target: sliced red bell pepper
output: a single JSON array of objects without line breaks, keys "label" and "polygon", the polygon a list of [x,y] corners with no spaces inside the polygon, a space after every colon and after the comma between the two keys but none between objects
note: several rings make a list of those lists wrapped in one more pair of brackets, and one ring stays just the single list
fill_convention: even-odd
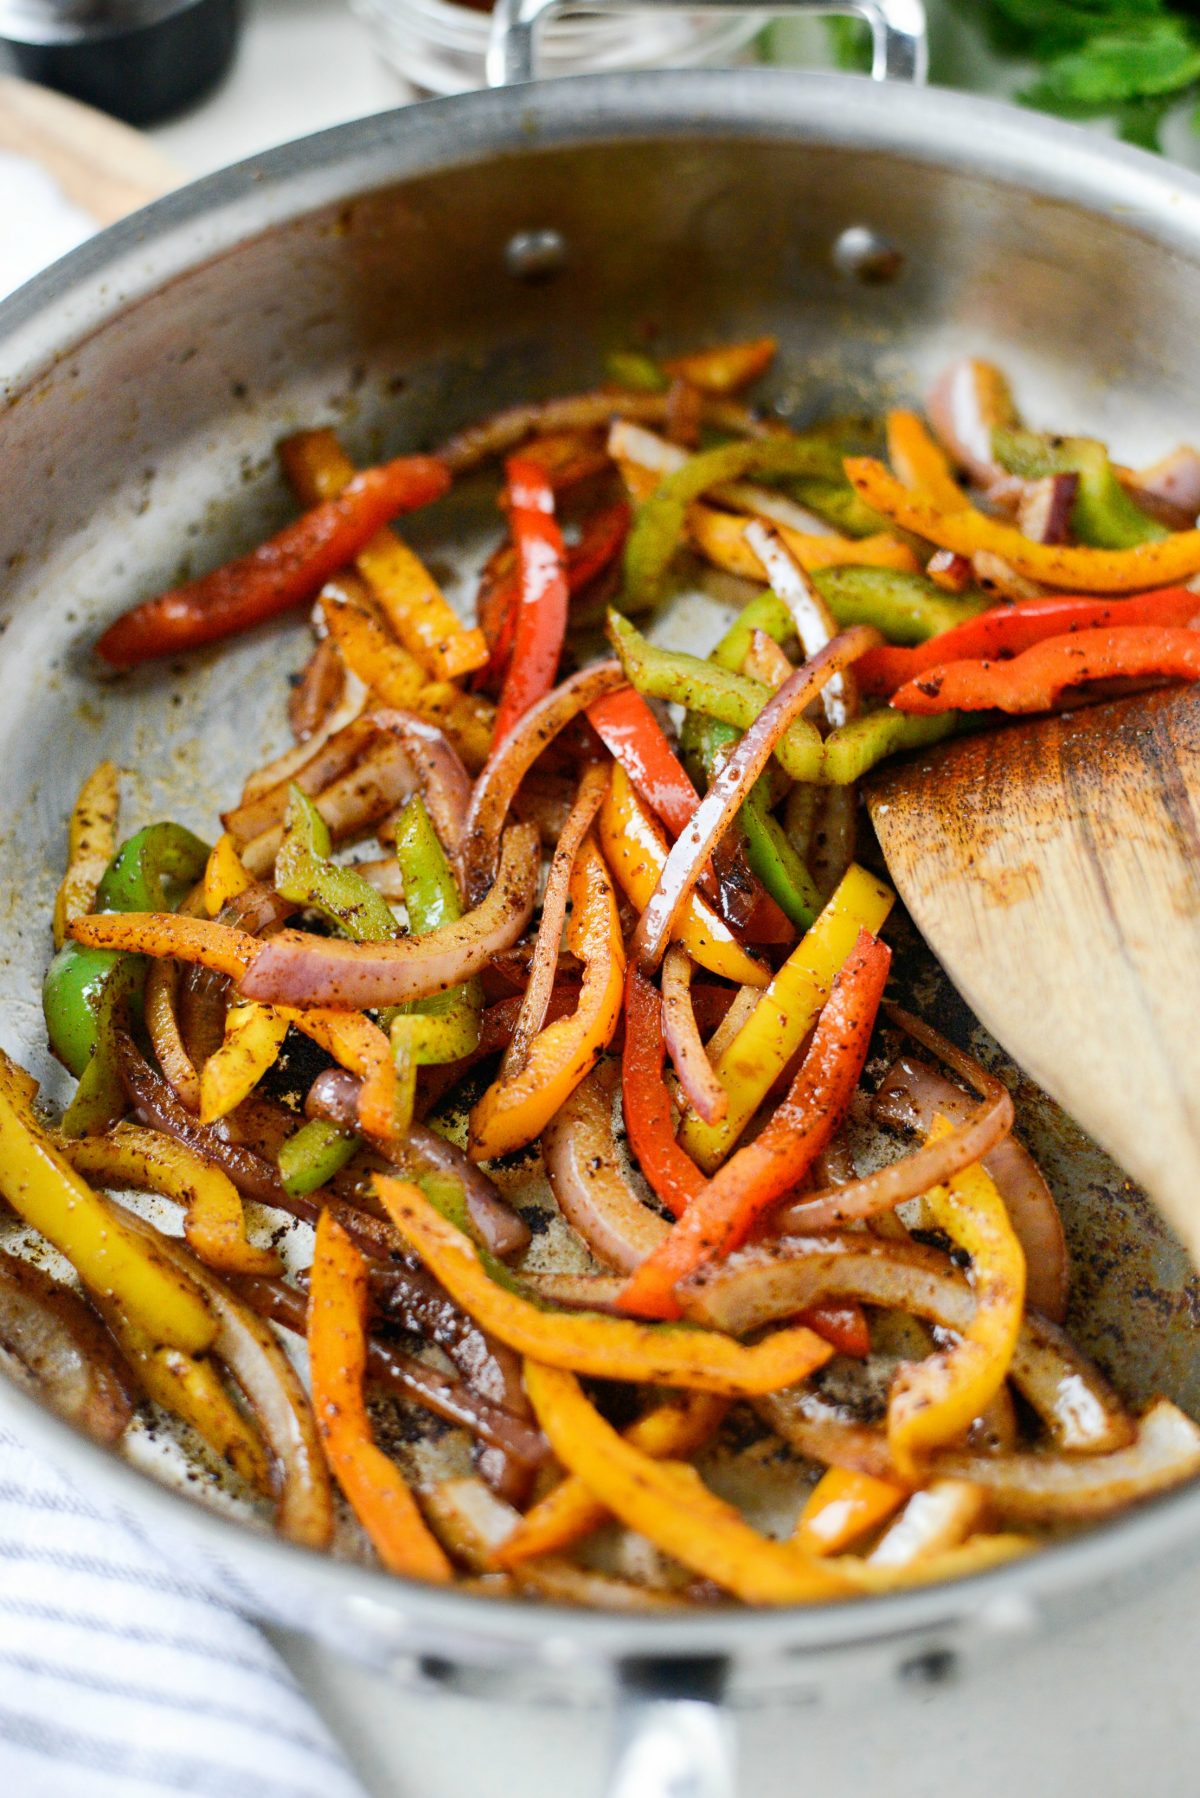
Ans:
[{"label": "sliced red bell pepper", "polygon": [[1079,631],[1046,639],[1009,660],[961,660],[940,664],[908,682],[894,694],[890,703],[898,711],[929,714],[952,710],[995,710],[1018,714],[1048,710],[1066,690],[1092,681],[1126,678],[1200,679],[1200,631],[1144,625]]},{"label": "sliced red bell pepper", "polygon": [[658,1198],[679,1218],[689,1203],[704,1187],[707,1179],[675,1139],[669,1091],[662,1075],[665,1053],[661,998],[657,989],[631,964],[627,974],[625,1000],[625,1033],[622,1066],[622,1103],[628,1139],[639,1166]]},{"label": "sliced red bell pepper", "polygon": [[809,1048],[783,1103],[757,1138],[733,1155],[690,1203],[663,1243],[642,1262],[620,1294],[620,1309],[638,1317],[675,1318],[681,1314],[674,1287],[703,1265],[738,1248],[757,1218],[793,1187],[839,1128],[857,1087],[888,973],[890,950],[864,930],[838,975],[820,1017]]},{"label": "sliced red bell pepper", "polygon": [[612,756],[619,761],[637,790],[657,814],[674,838],[682,834],[699,804],[699,794],[670,745],[647,701],[631,686],[596,700],[588,709],[588,718]]},{"label": "sliced red bell pepper", "polygon": [[499,743],[516,722],[553,687],[567,623],[568,589],[565,570],[566,550],[556,518],[553,489],[543,469],[520,455],[508,459],[506,501],[517,558],[518,597],[511,655],[498,705],[493,741]]},{"label": "sliced red bell pepper", "polygon": [[[490,576],[485,576],[478,603],[478,620],[491,649],[489,662],[476,678],[476,686],[503,682],[511,659],[520,591],[515,552],[511,547],[489,564]],[[583,525],[578,543],[566,549],[565,570],[569,594],[574,597],[619,557],[629,530],[632,514],[629,503],[621,501],[590,516]]]},{"label": "sliced red bell pepper", "polygon": [[1172,587],[1123,598],[1046,596],[995,607],[913,647],[884,646],[870,651],[855,664],[855,676],[864,694],[889,695],[924,671],[956,660],[1012,657],[1050,637],[1111,626],[1185,626],[1200,615],[1200,595],[1185,587]]},{"label": "sliced red bell pepper", "polygon": [[434,501],[448,489],[451,477],[445,465],[433,457],[402,457],[359,473],[336,498],[313,507],[258,548],[190,582],[131,608],[113,623],[95,645],[100,656],[114,667],[130,667],[160,657],[180,653],[246,630],[316,596],[323,583],[352,561],[391,518]]},{"label": "sliced red bell pepper", "polygon": [[869,1326],[862,1307],[856,1300],[824,1301],[799,1314],[795,1321],[811,1329],[834,1347],[838,1353],[857,1359],[864,1359],[872,1352]]}]

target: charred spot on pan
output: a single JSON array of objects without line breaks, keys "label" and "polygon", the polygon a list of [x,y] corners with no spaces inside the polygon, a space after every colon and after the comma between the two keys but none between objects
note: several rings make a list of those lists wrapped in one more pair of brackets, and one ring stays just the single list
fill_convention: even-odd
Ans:
[{"label": "charred spot on pan", "polygon": [[533,1237],[541,1236],[549,1230],[553,1222],[553,1214],[543,1206],[532,1203],[516,1207],[518,1214],[529,1230]]}]

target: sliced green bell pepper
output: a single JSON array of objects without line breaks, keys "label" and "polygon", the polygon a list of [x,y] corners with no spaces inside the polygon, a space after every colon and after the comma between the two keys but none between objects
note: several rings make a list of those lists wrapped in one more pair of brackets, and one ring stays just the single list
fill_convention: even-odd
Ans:
[{"label": "sliced green bell pepper", "polygon": [[874,626],[890,641],[905,645],[919,643],[987,610],[993,602],[979,592],[952,597],[926,577],[915,573],[866,566],[829,568],[812,571],[809,576],[840,627],[847,628],[861,624]]},{"label": "sliced green bell pepper", "polygon": [[[667,700],[745,730],[753,723],[771,696],[771,689],[761,681],[683,652],[667,650],[649,642],[628,620],[610,609],[606,632],[631,684],[642,694]],[[776,758],[790,778],[802,780],[817,778],[820,765],[822,740],[815,726],[802,717],[792,724],[775,747]]]},{"label": "sliced green bell pepper", "polygon": [[716,485],[750,476],[841,476],[840,456],[828,443],[787,436],[729,442],[693,455],[676,471],[663,479],[653,494],[640,506],[626,544],[624,565],[626,598],[638,606],[656,602],[669,564],[684,539],[687,506]]},{"label": "sliced green bell pepper", "polygon": [[930,716],[920,716],[898,712],[885,705],[869,711],[831,733],[825,741],[820,778],[822,784],[842,785],[854,782],[887,756],[906,750],[926,747],[950,735],[957,726],[959,714],[951,712]]},{"label": "sliced green bell pepper", "polygon": [[1058,437],[1017,428],[1001,428],[992,433],[993,454],[1005,469],[1025,480],[1038,480],[1061,472],[1078,475],[1078,487],[1071,515],[1071,527],[1079,541],[1092,547],[1121,549],[1164,538],[1168,533],[1165,527],[1142,511],[1123,488],[1113,468],[1104,443],[1084,437]]},{"label": "sliced green bell pepper", "polygon": [[[390,1014],[391,1039],[401,1077],[418,1066],[460,1059],[477,1048],[483,999],[482,986],[477,977],[431,997],[410,1002]],[[463,907],[458,886],[421,796],[416,794],[401,811],[395,830],[395,851],[403,882],[410,930],[418,936],[461,918]]]},{"label": "sliced green bell pepper", "polygon": [[[144,956],[87,948],[70,941],[52,959],[43,981],[43,1007],[51,1050],[80,1082],[62,1121],[65,1133],[73,1135],[100,1133],[122,1115],[127,1101],[118,1071],[115,1032],[141,1000],[145,975]],[[137,832],[119,848],[99,884],[94,908],[98,911],[171,911],[202,876],[210,848],[182,825],[162,821]]]},{"label": "sliced green bell pepper", "polygon": [[284,835],[276,860],[275,887],[282,897],[322,913],[342,935],[357,941],[387,941],[400,934],[397,922],[383,896],[352,868],[341,866],[331,861],[332,846],[328,828],[313,804],[294,783],[289,789]]},{"label": "sliced green bell pepper", "polygon": [[625,391],[648,393],[663,392],[670,386],[669,378],[654,359],[644,352],[628,349],[611,351],[605,358],[604,366],[607,379]]},{"label": "sliced green bell pepper", "polygon": [[361,1140],[354,1132],[323,1118],[315,1118],[305,1123],[281,1144],[277,1158],[279,1170],[285,1190],[292,1197],[303,1196],[326,1184],[350,1160]]}]

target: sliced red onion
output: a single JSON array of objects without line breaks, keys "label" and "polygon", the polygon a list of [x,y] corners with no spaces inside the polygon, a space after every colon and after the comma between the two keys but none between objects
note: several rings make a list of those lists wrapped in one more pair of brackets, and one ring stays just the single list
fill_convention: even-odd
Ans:
[{"label": "sliced red onion", "polygon": [[975,1061],[921,1021],[894,1006],[885,1007],[890,1019],[928,1048],[980,1093],[982,1100],[949,1134],[921,1147],[908,1156],[858,1180],[795,1201],[772,1213],[772,1227],[783,1233],[802,1233],[831,1229],[887,1211],[941,1183],[986,1156],[1012,1128],[1013,1103],[1006,1088]]},{"label": "sliced red onion", "polygon": [[[445,1375],[375,1336],[368,1341],[367,1377],[396,1396],[415,1403],[478,1436],[481,1441],[533,1466],[546,1458],[547,1445],[536,1429],[469,1391],[461,1381]],[[232,1283],[246,1304],[294,1334],[304,1336],[307,1325],[307,1297],[301,1290],[278,1279],[242,1276]]]},{"label": "sliced red onion", "polygon": [[501,834],[513,798],[532,765],[559,733],[595,700],[628,684],[619,663],[612,660],[592,665],[564,681],[526,712],[492,751],[477,780],[463,836],[461,860],[468,902],[478,904],[493,880]]},{"label": "sliced red onion", "polygon": [[[395,708],[375,710],[368,716],[379,728],[395,737],[403,747],[409,759],[413,789],[421,793],[436,833],[449,856],[456,857],[471,797],[472,783],[458,753],[440,728],[416,716]],[[387,840],[386,826],[380,834]]]},{"label": "sliced red onion", "polygon": [[1071,516],[1078,490],[1079,478],[1077,473],[1068,472],[1056,474],[1028,483],[1017,511],[1018,525],[1023,534],[1033,541],[1048,544],[1064,544],[1070,536]]},{"label": "sliced red onion", "polygon": [[[1025,1254],[1027,1267],[1026,1298],[1030,1307],[1058,1323],[1065,1317],[1069,1286],[1069,1269],[1062,1223],[1052,1195],[1033,1158],[1015,1136],[1009,1135],[982,1159],[982,1165],[1000,1191]],[[881,1122],[926,1133],[939,1113],[952,1122],[960,1122],[975,1109],[970,1097],[934,1068],[912,1056],[901,1056],[892,1066],[871,1102],[871,1114]]]},{"label": "sliced red onion", "polygon": [[358,1126],[358,1101],[362,1085],[360,1077],[339,1066],[326,1069],[315,1078],[307,1093],[304,1108],[306,1117],[310,1119],[322,1118],[346,1129],[356,1130]]},{"label": "sliced red onion", "polygon": [[[392,734],[375,731],[374,739],[346,772],[314,795],[314,803],[335,842],[346,840],[381,820],[419,789],[406,747]],[[283,837],[283,824],[275,823],[244,845],[240,856],[247,870],[258,877],[272,869]]]},{"label": "sliced red onion", "polygon": [[630,951],[644,974],[652,974],[662,959],[678,918],[708,860],[752,786],[764,770],[779,739],[822,690],[828,679],[882,641],[878,631],[858,625],[842,634],[791,676],[769,701],[724,762],[688,825],[672,847],[658,882],[636,928]]},{"label": "sliced red onion", "polygon": [[[787,606],[794,620],[798,637],[806,658],[812,658],[836,637],[838,627],[826,604],[804,570],[800,567],[776,532],[761,522],[755,520],[743,532],[745,540],[763,564],[772,590]],[[857,685],[850,670],[831,675],[821,692],[822,704],[830,729],[839,728],[858,714]]]},{"label": "sliced red onion", "polygon": [[489,1177],[453,1143],[423,1124],[413,1123],[408,1130],[401,1158],[403,1162],[413,1158],[422,1168],[430,1168],[452,1175],[462,1187],[469,1220],[486,1248],[501,1260],[525,1251],[531,1239],[529,1227],[501,1195]]},{"label": "sliced red onion", "polygon": [[401,1003],[442,992],[479,972],[496,952],[512,945],[525,929],[534,908],[541,857],[535,828],[516,823],[504,834],[500,870],[486,899],[460,919],[421,936],[404,937],[388,943],[362,943],[324,938],[298,930],[285,930],[267,942],[240,984],[244,997],[283,1005],[361,1010]]},{"label": "sliced red onion", "polygon": [[10,1355],[36,1394],[54,1411],[98,1442],[111,1446],[121,1438],[131,1418],[138,1393],[138,1381],[101,1321],[82,1298],[35,1266],[0,1251],[0,1349]]},{"label": "sliced red onion", "polygon": [[345,691],[341,702],[308,741],[297,744],[270,762],[261,766],[246,779],[239,804],[245,806],[273,788],[286,786],[324,747],[327,743],[354,722],[365,708],[369,698],[369,688],[347,669],[345,676]]},{"label": "sliced red onion", "polygon": [[715,1073],[701,1038],[691,999],[691,984],[694,967],[691,958],[679,944],[667,950],[662,973],[662,1016],[664,1040],[687,1100],[702,1120],[709,1125],[720,1123],[728,1111],[728,1093]]},{"label": "sliced red onion", "polygon": [[997,368],[983,360],[966,357],[951,364],[938,379],[929,395],[928,415],[943,445],[979,486],[985,487],[1005,473],[993,456],[992,441],[994,429],[1016,423],[1016,414],[1007,380]]},{"label": "sliced red onion", "polygon": [[253,1151],[222,1136],[215,1125],[203,1125],[189,1112],[166,1081],[149,1066],[128,1033],[119,1030],[115,1034],[119,1071],[131,1103],[144,1122],[177,1139],[227,1173],[239,1192],[313,1222],[317,1214],[317,1205],[290,1198],[286,1193],[276,1167]]},{"label": "sliced red onion", "polygon": [[282,820],[286,808],[288,788],[293,783],[309,796],[321,792],[352,768],[377,733],[359,708],[359,712],[338,730],[305,746],[307,755],[267,785],[257,788],[249,798],[222,816],[222,823],[240,849]]},{"label": "sliced red onion", "polygon": [[317,644],[296,685],[289,694],[287,706],[288,720],[297,744],[304,744],[317,733],[342,702],[345,694],[346,670],[336,644],[331,638],[325,638]]},{"label": "sliced red onion", "polygon": [[1160,460],[1134,472],[1131,484],[1135,493],[1166,504],[1189,524],[1193,523],[1200,512],[1200,452],[1188,445],[1181,445]]},{"label": "sliced red onion", "polygon": [[541,1143],[547,1174],[560,1210],[600,1262],[622,1274],[629,1274],[664,1240],[670,1226],[638,1197],[622,1170],[613,1130],[613,1102],[620,1069],[615,1061],[601,1061],[561,1107],[543,1131]]},{"label": "sliced red onion", "polygon": [[206,1268],[172,1239],[153,1229],[134,1212],[123,1213],[129,1226],[154,1242],[155,1250],[197,1285],[219,1325],[212,1351],[240,1388],[279,1470],[275,1526],[287,1539],[317,1549],[329,1547],[334,1531],[333,1495],[327,1466],[310,1401],[297,1373],[270,1328]]},{"label": "sliced red onion", "polygon": [[[538,403],[521,404],[495,414],[450,438],[437,454],[456,476],[471,470],[490,458],[501,456],[532,436],[598,429],[621,417],[659,426],[667,419],[668,394],[613,391],[583,393]],[[760,421],[749,407],[727,398],[705,395],[702,401],[702,420],[717,429],[754,437],[772,434],[779,427]]]},{"label": "sliced red onion", "polygon": [[597,764],[586,768],[578,786],[576,798],[559,838],[543,893],[542,911],[526,988],[512,1036],[501,1065],[501,1077],[512,1078],[524,1067],[533,1041],[543,1027],[550,998],[559,970],[559,956],[567,917],[570,879],[578,851],[598,812],[609,784],[609,768]]}]

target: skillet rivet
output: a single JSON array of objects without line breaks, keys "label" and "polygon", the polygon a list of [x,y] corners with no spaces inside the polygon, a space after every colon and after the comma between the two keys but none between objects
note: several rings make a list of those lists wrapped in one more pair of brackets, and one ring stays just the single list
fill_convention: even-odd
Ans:
[{"label": "skillet rivet", "polygon": [[905,259],[903,252],[879,233],[866,226],[856,225],[844,229],[835,240],[832,251],[832,259],[839,273],[867,285],[882,285],[893,281],[902,271]]},{"label": "skillet rivet", "polygon": [[913,1686],[934,1686],[948,1683],[958,1672],[957,1656],[949,1649],[930,1649],[900,1663],[899,1674],[901,1682]]},{"label": "skillet rivet", "polygon": [[517,231],[506,245],[504,256],[506,269],[513,278],[530,283],[546,281],[554,277],[565,267],[568,257],[567,243],[562,233],[552,227]]}]

